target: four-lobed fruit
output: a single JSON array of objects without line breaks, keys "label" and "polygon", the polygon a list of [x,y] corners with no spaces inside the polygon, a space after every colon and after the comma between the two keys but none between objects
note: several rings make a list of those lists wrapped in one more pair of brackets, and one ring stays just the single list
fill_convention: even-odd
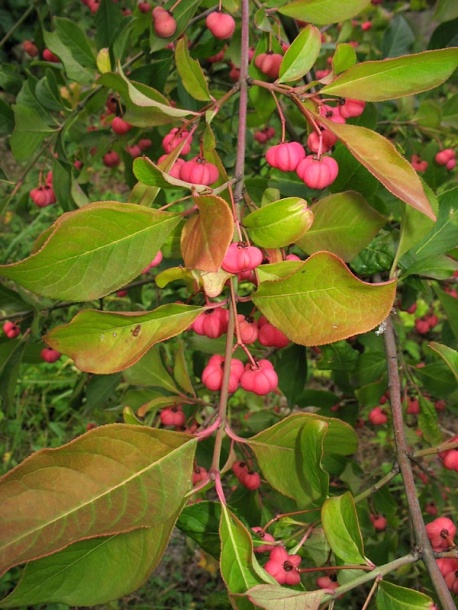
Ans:
[{"label": "four-lobed fruit", "polygon": [[33,202],[39,207],[45,207],[56,203],[56,199],[55,194],[53,189],[50,185],[46,184],[35,188],[30,191],[30,196]]},{"label": "four-lobed fruit", "polygon": [[40,353],[41,358],[46,362],[49,363],[54,363],[58,360],[59,360],[61,356],[60,352],[50,347],[45,347],[47,348],[42,349]]},{"label": "four-lobed fruit", "polygon": [[162,38],[167,38],[172,37],[175,32],[177,28],[177,24],[172,14],[161,6],[157,6],[153,9],[152,14],[154,30],[157,35]]},{"label": "four-lobed fruit", "polygon": [[384,409],[380,406],[379,406],[372,409],[369,414],[369,421],[374,425],[382,425],[387,423],[388,419]]},{"label": "four-lobed fruit", "polygon": [[186,423],[186,418],[181,405],[175,405],[161,410],[160,415],[160,420],[163,425],[166,426],[182,427]]},{"label": "four-lobed fruit", "polygon": [[456,152],[452,149],[448,148],[440,151],[435,155],[435,160],[438,165],[445,166],[447,170],[451,171],[456,165]]},{"label": "four-lobed fruit", "polygon": [[278,377],[271,362],[266,359],[260,359],[255,364],[247,363],[240,379],[240,384],[242,388],[258,395],[264,395],[276,389],[278,385]]},{"label": "four-lobed fruit", "polygon": [[301,161],[299,163],[296,170],[297,175],[302,179],[307,186],[314,189],[323,189],[332,184],[335,180],[338,174],[339,168],[335,159],[329,156],[316,157],[312,155],[308,155]]},{"label": "four-lobed fruit", "polygon": [[19,325],[11,321],[6,321],[3,325],[3,331],[6,336],[10,339],[14,339],[15,338],[19,335],[21,331]]},{"label": "four-lobed fruit", "polygon": [[209,14],[206,18],[206,25],[215,38],[223,40],[229,39],[234,33],[236,25],[234,18],[230,15],[219,11],[216,11]]},{"label": "four-lobed fruit", "polygon": [[127,133],[131,130],[133,126],[119,116],[117,116],[113,118],[111,125],[112,130],[118,135],[123,135]]},{"label": "four-lobed fruit", "polygon": [[282,55],[277,53],[268,52],[266,53],[262,53],[256,56],[254,62],[255,66],[268,77],[275,80],[279,77],[279,72],[283,57]]},{"label": "four-lobed fruit", "polygon": [[105,166],[111,168],[116,167],[119,165],[121,160],[118,153],[115,151],[108,151],[103,157],[103,162]]},{"label": "four-lobed fruit", "polygon": [[300,565],[301,559],[301,555],[289,555],[286,549],[280,546],[275,546],[271,552],[269,560],[264,567],[265,570],[275,578],[280,585],[291,585],[289,586],[299,585],[301,579],[300,574],[297,569]]},{"label": "four-lobed fruit", "polygon": [[258,248],[254,246],[249,246],[242,242],[235,242],[230,244],[221,264],[221,268],[229,273],[237,274],[243,272],[252,271],[262,263],[263,257],[262,251]]},{"label": "four-lobed fruit", "polygon": [[174,150],[183,142],[184,142],[183,146],[180,152],[181,155],[186,155],[190,152],[191,148],[192,140],[191,136],[189,132],[185,130],[179,130],[178,128],[174,128],[162,139],[162,144],[164,151],[168,154]]},{"label": "four-lobed fruit", "polygon": [[297,142],[283,142],[269,149],[266,154],[266,160],[271,166],[285,172],[294,171],[297,169],[299,163],[305,158],[306,154],[302,145]]},{"label": "four-lobed fruit", "polygon": [[183,163],[180,168],[180,179],[191,184],[210,185],[217,181],[219,177],[219,172],[217,167],[213,164],[207,161],[202,156],[198,156],[188,161]]}]

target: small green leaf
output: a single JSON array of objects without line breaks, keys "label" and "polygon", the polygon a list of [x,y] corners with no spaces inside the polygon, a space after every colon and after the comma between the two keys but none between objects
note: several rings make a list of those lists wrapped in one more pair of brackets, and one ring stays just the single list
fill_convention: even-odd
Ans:
[{"label": "small green leaf", "polygon": [[292,341],[304,345],[320,345],[329,343],[371,330],[385,319],[389,313],[393,304],[395,295],[395,282],[372,284],[363,282],[353,275],[341,260],[331,253],[318,252],[302,263],[292,275],[280,280],[262,282],[252,297],[255,304],[271,323],[287,335]]},{"label": "small green leaf", "polygon": [[223,503],[221,509],[220,531],[221,547],[220,570],[230,594],[245,593],[249,588],[262,583],[274,583],[273,578],[261,569],[253,552],[253,544],[251,536],[243,524]]},{"label": "small green leaf", "polygon": [[181,220],[180,215],[157,211],[145,207],[107,201],[94,203],[76,211],[63,214],[54,224],[41,248],[25,260],[0,267],[0,273],[35,293],[53,298],[80,301],[90,300],[104,296],[125,285],[139,274],[154,257],[172,230]]},{"label": "small green leaf", "polygon": [[281,248],[297,241],[310,227],[313,221],[313,215],[305,200],[297,197],[290,197],[266,205],[244,217],[243,224],[248,230],[250,238],[258,245],[265,248]]},{"label": "small green leaf", "polygon": [[88,39],[85,32],[73,21],[58,17],[54,19],[55,32],[43,32],[44,40],[47,48],[57,55],[63,65],[68,78],[77,82],[88,85],[94,81],[94,73],[97,69],[96,59],[92,49],[88,43]]},{"label": "small green leaf", "polygon": [[174,376],[180,387],[184,389],[187,393],[195,396],[195,392],[189,373],[188,369],[188,365],[185,356],[185,347],[184,342],[180,340],[178,343],[174,358]]},{"label": "small green leaf", "polygon": [[336,45],[336,50],[332,58],[332,70],[335,74],[339,74],[350,68],[355,65],[357,60],[355,48],[351,44],[347,43],[340,43]]},{"label": "small green leaf", "polygon": [[382,579],[379,584],[376,597],[376,602],[377,610],[430,610],[434,605],[433,600],[428,596],[420,592],[393,584]]},{"label": "small green leaf", "polygon": [[38,112],[35,108],[26,106],[22,104],[15,104],[13,107],[15,128],[11,137],[10,142],[13,155],[19,161],[24,161],[30,158],[38,148],[45,138],[49,137],[56,129],[52,124],[52,119],[45,113],[44,108],[42,113]]},{"label": "small green leaf", "polygon": [[181,234],[181,249],[184,262],[187,268],[216,273],[220,268],[221,264],[233,237],[234,225],[232,212],[224,199],[215,195],[203,195],[193,198],[198,210],[198,214],[188,219]]},{"label": "small green leaf", "polygon": [[423,438],[432,445],[439,445],[443,440],[443,435],[439,427],[438,414],[432,402],[420,394],[419,398],[420,412],[418,415],[418,424],[419,428],[422,432]]},{"label": "small green leaf", "polygon": [[219,559],[221,550],[219,531],[219,525],[221,518],[221,504],[217,502],[203,501],[198,503],[186,506],[181,513],[176,525],[181,530],[188,536],[198,543],[200,547],[211,555],[216,559]]},{"label": "small green leaf", "polygon": [[321,514],[322,522],[326,537],[335,555],[345,563],[354,564],[367,564],[368,562],[364,555],[364,549],[356,510],[354,500],[350,492],[346,492],[345,495],[328,498],[323,505]]},{"label": "small green leaf", "polygon": [[301,78],[307,74],[313,66],[320,52],[321,46],[321,34],[318,28],[310,24],[302,30],[289,47],[286,52],[280,65],[279,82],[289,82],[297,80]]},{"label": "small green leaf", "polygon": [[343,3],[342,0],[295,0],[284,5],[278,8],[278,12],[293,18],[319,25],[325,25],[340,22],[352,18],[363,10],[370,2],[370,0],[347,0]]},{"label": "small green leaf", "polygon": [[276,585],[257,585],[247,591],[247,597],[258,607],[264,610],[318,610],[324,597],[327,593],[323,590],[311,591],[309,592],[297,591]]},{"label": "small green leaf", "polygon": [[434,20],[442,22],[449,21],[458,18],[458,6],[454,0],[438,0],[434,16]]},{"label": "small green leaf", "polygon": [[375,102],[394,99],[405,96],[417,94],[439,86],[450,77],[458,66],[458,49],[451,48],[429,51],[403,56],[398,58],[364,62],[354,66],[321,89],[321,93]]},{"label": "small green leaf", "polygon": [[326,250],[334,253],[345,261],[350,261],[365,247],[366,247],[385,223],[385,218],[368,205],[363,196],[356,192],[349,191],[331,195],[320,200],[312,206],[314,221],[312,226],[307,233],[296,242],[308,255],[322,250]]},{"label": "small green leaf", "polygon": [[205,308],[178,304],[167,304],[147,313],[117,313],[85,310],[76,315],[70,323],[55,328],[43,338],[53,348],[71,357],[80,370],[101,374],[113,373],[124,369],[134,364],[155,344],[175,336],[186,330],[199,314],[203,312]]},{"label": "small green leaf", "polygon": [[458,352],[455,350],[445,345],[435,342],[431,342],[428,346],[431,350],[435,351],[446,363],[449,367],[453,373],[456,379],[458,380]]},{"label": "small green leaf", "polygon": [[58,602],[73,606],[92,606],[105,603],[131,593],[140,587],[159,563],[165,550],[178,514],[174,514],[165,522],[153,527],[137,529],[133,531],[102,538],[94,538],[78,542],[57,553],[27,564],[15,589],[7,597],[0,601],[0,608],[12,608],[20,606],[37,606],[41,604]]},{"label": "small green leaf", "polygon": [[201,101],[210,101],[211,97],[206,79],[198,61],[190,57],[188,49],[188,41],[186,37],[182,37],[176,44],[175,51],[175,64],[182,81],[183,85],[188,93],[195,99]]},{"label": "small green leaf", "polygon": [[408,54],[415,40],[415,35],[409,23],[402,14],[398,14],[390,21],[389,25],[384,34],[382,47],[384,58],[393,58]]},{"label": "small green leaf", "polygon": [[434,220],[436,219],[419,177],[409,162],[399,154],[395,147],[389,140],[372,130],[354,125],[346,124],[338,124],[323,117],[317,117],[325,126],[341,140],[357,160],[364,166],[391,192],[397,197]]},{"label": "small green leaf", "polygon": [[[185,434],[134,425],[114,424],[95,428],[60,448],[39,450],[0,479],[0,496],[3,526],[0,533],[0,573],[14,566],[60,551],[75,542],[94,537],[123,533],[145,527],[155,527],[165,523],[181,510],[184,494],[189,490],[196,440]],[[173,477],[173,485],[163,485],[167,477]]]},{"label": "small green leaf", "polygon": [[328,426],[324,420],[311,417],[288,419],[265,430],[250,439],[248,443],[255,455],[264,476],[272,487],[296,501],[299,508],[306,508],[319,505],[328,492],[329,478],[323,469],[321,463],[323,455],[323,440],[326,434]]}]

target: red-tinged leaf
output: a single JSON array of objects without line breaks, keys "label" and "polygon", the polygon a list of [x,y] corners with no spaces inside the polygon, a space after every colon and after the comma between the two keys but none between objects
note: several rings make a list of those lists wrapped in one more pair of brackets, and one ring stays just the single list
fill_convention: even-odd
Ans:
[{"label": "red-tinged leaf", "polygon": [[451,48],[423,52],[406,56],[376,61],[363,62],[352,67],[323,88],[320,93],[375,102],[394,99],[423,92],[438,86],[448,79],[458,66],[458,48]]},{"label": "red-tinged leaf", "polygon": [[301,78],[311,70],[320,52],[321,46],[321,32],[314,26],[310,24],[303,28],[287,50],[282,61],[280,68],[280,82],[289,82],[297,80]]},{"label": "red-tinged leaf", "polygon": [[61,551],[27,564],[15,589],[0,602],[0,608],[12,608],[20,606],[36,606],[47,603],[62,603],[72,606],[92,606],[98,604],[103,604],[133,592],[142,585],[161,560],[177,518],[178,512],[168,520],[154,527],[144,528],[108,537],[94,538],[74,543]]},{"label": "red-tinged leaf", "polygon": [[366,247],[385,223],[386,219],[373,209],[358,192],[349,191],[325,197],[312,206],[311,210],[314,216],[313,226],[296,243],[308,254],[324,250],[332,252],[345,261],[350,261],[365,247]]},{"label": "red-tinged leaf", "polygon": [[175,336],[186,330],[205,308],[178,304],[167,304],[147,313],[116,313],[85,310],[76,315],[70,323],[54,328],[44,339],[51,347],[71,357],[80,370],[100,374],[106,374],[120,371],[134,364],[155,344]]},{"label": "red-tinged leaf", "polygon": [[[122,533],[145,527],[155,527],[168,521],[182,507],[183,495],[189,490],[196,441],[185,434],[137,426],[114,424],[94,429],[60,448],[40,450],[0,479],[0,501],[2,508],[2,527],[0,531],[0,573],[16,565],[46,556],[65,548],[75,542],[91,538]],[[173,485],[165,484],[172,479]]]},{"label": "red-tinged leaf", "polygon": [[181,238],[181,248],[186,268],[216,273],[219,269],[222,261],[232,240],[234,229],[232,213],[225,200],[215,195],[193,197],[199,211],[198,215],[191,217],[184,226]]},{"label": "red-tinged leaf", "polygon": [[278,12],[293,18],[319,25],[323,25],[340,22],[348,19],[360,13],[370,2],[370,0],[333,0],[295,0],[284,5],[278,8]]},{"label": "red-tinged leaf", "polygon": [[52,232],[47,232],[47,239],[38,251],[22,261],[7,265],[0,265],[0,274],[11,279],[31,291],[47,297],[78,302],[96,299],[124,286],[138,275],[157,253],[169,234],[181,219],[181,215],[162,212],[144,207],[108,201],[94,203],[72,212],[65,213],[54,223]]},{"label": "red-tinged leaf", "polygon": [[425,193],[420,179],[410,163],[400,155],[393,144],[383,136],[367,128],[346,124],[338,124],[321,116],[320,122],[338,137],[358,161],[367,169],[394,195],[432,219],[436,219],[428,198]]},{"label": "red-tinged leaf", "polygon": [[302,345],[314,346],[330,343],[369,331],[381,323],[388,315],[394,302],[396,287],[395,281],[373,284],[366,283],[354,276],[341,259],[328,252],[320,252],[313,255],[297,268],[295,272],[280,280],[262,282],[252,298],[263,315],[293,341]]},{"label": "red-tinged leaf", "polygon": [[318,610],[322,600],[328,592],[321,590],[306,592],[293,590],[275,585],[269,585],[258,585],[248,590],[247,595],[250,600],[255,604],[257,608],[261,608],[264,610]]}]

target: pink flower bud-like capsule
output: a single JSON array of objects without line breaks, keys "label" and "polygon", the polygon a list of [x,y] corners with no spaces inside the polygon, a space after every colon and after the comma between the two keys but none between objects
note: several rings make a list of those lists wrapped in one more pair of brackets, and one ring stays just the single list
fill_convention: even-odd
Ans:
[{"label": "pink flower bud-like capsule", "polygon": [[206,25],[215,38],[225,40],[231,37],[235,30],[236,24],[234,19],[231,15],[217,11],[209,14],[206,19]]},{"label": "pink flower bud-like capsule", "polygon": [[120,117],[119,118],[118,116],[113,118],[111,125],[112,130],[118,135],[123,135],[125,134],[131,130],[133,126],[129,123]]},{"label": "pink flower bud-like capsule", "polygon": [[42,350],[41,349],[40,355],[43,360],[48,363],[54,363],[61,357],[61,353],[58,351],[50,347],[47,347]]},{"label": "pink flower bud-like capsule", "polygon": [[303,180],[305,184],[311,188],[318,189],[324,189],[335,181],[339,170],[337,162],[332,157],[324,156],[318,159],[311,155],[305,157],[299,164],[296,171],[297,175]]},{"label": "pink flower bud-like capsule", "polygon": [[120,158],[117,152],[115,151],[108,151],[103,157],[103,162],[106,167],[110,167],[110,168],[118,166],[120,163]]},{"label": "pink flower bud-like capsule", "polygon": [[456,533],[456,526],[448,517],[440,517],[426,525],[426,531],[432,546],[435,551],[444,551],[451,547]]},{"label": "pink flower bud-like capsule", "polygon": [[194,184],[210,185],[217,181],[219,177],[219,171],[215,165],[198,156],[183,164],[180,169],[180,179],[189,183]]},{"label": "pink flower bud-like capsule", "polygon": [[289,143],[282,143],[269,149],[266,154],[266,160],[270,165],[283,171],[295,171],[300,161],[305,158],[305,151],[302,145],[297,142],[291,142]]},{"label": "pink flower bud-like capsule", "polygon": [[21,331],[19,325],[15,324],[15,323],[10,321],[6,321],[3,325],[3,331],[6,336],[10,339],[14,339],[15,338],[19,335]]},{"label": "pink flower bud-like capsule", "polygon": [[272,347],[281,348],[285,347],[290,344],[290,340],[281,331],[268,322],[265,322],[259,330],[258,335],[258,340],[261,345],[268,347]]},{"label": "pink flower bud-like capsule", "polygon": [[300,582],[300,574],[297,570],[301,561],[301,557],[298,555],[289,555],[285,549],[279,546],[277,546],[271,551],[270,558],[264,567],[266,571],[274,577],[280,585],[298,585]]},{"label": "pink flower bud-like capsule", "polygon": [[347,98],[343,104],[339,108],[339,112],[341,117],[345,119],[353,117],[357,117],[361,115],[364,111],[365,107],[365,102],[360,100],[353,99]]},{"label": "pink flower bud-like capsule", "polygon": [[174,128],[165,136],[162,141],[162,145],[166,153],[169,153],[176,149],[184,140],[185,142],[180,153],[182,155],[186,155],[190,152],[191,148],[192,139],[188,131],[179,132],[178,128]]},{"label": "pink flower bud-like capsule", "polygon": [[[308,135],[307,141],[307,145],[311,152],[316,153],[320,152],[323,153],[329,152],[336,143],[337,141],[337,137],[327,129],[321,129],[321,135],[314,131]],[[321,151],[319,151],[320,141],[321,139]]]},{"label": "pink flower bud-like capsule", "polygon": [[255,66],[268,77],[275,80],[279,77],[279,71],[280,67],[283,57],[281,54],[273,53],[262,53],[257,55],[254,61]]},{"label": "pink flower bud-like capsule", "polygon": [[160,414],[160,418],[161,422],[164,426],[174,426],[179,427],[184,425],[186,420],[185,414],[183,413],[181,405],[175,405],[161,410]]},{"label": "pink flower bud-like capsule", "polygon": [[230,244],[221,264],[222,269],[230,273],[237,274],[241,272],[251,271],[260,265],[263,259],[263,255],[261,250],[254,246],[247,246],[242,243],[234,243],[236,242]]},{"label": "pink flower bud-like capsule", "polygon": [[[177,28],[177,24],[175,20],[171,14],[162,7],[155,7],[152,12],[154,24],[154,30],[157,35],[162,38],[167,38],[172,36],[175,32]],[[158,8],[162,9],[161,11],[157,11]]]},{"label": "pink flower bud-like capsule", "polygon": [[449,149],[444,149],[436,154],[435,159],[436,163],[440,165],[446,166],[449,161],[455,159],[455,152],[453,149],[447,148]]},{"label": "pink flower bud-like capsule", "polygon": [[278,377],[271,362],[265,359],[260,359],[254,366],[250,363],[245,365],[245,369],[241,377],[240,382],[243,389],[250,391],[258,395],[264,395],[276,389],[278,382]]},{"label": "pink flower bud-like capsule", "polygon": [[[275,538],[271,535],[267,533],[260,527],[252,527],[251,530],[259,537],[265,542],[270,542],[275,543]],[[274,548],[273,544],[264,544],[266,545],[254,546],[254,553],[262,553],[271,552]]]},{"label": "pink flower bud-like capsule", "polygon": [[371,410],[369,414],[369,421],[374,425],[382,425],[387,423],[388,419],[388,418],[382,407],[378,406]]}]

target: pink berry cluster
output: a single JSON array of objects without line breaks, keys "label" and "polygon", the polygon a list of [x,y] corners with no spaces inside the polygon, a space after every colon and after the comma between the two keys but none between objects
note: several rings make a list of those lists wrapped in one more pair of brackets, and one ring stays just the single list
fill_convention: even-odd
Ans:
[{"label": "pink berry cluster", "polygon": [[267,142],[274,137],[275,133],[275,129],[271,126],[267,126],[262,129],[255,132],[254,137],[257,142],[261,144],[263,144]]},{"label": "pink berry cluster", "polygon": [[284,56],[279,53],[268,52],[266,53],[261,53],[256,56],[254,60],[255,66],[264,74],[272,80],[276,80],[279,76],[279,70]]},{"label": "pink berry cluster", "polygon": [[[230,373],[228,389],[230,393],[233,393],[240,387],[247,391],[252,392],[261,396],[269,393],[277,388],[278,384],[278,377],[271,362],[266,359],[261,359],[252,363],[250,362],[244,365],[239,359],[232,358],[230,362]],[[216,354],[211,356],[202,374],[202,382],[210,391],[218,391],[222,388],[225,359],[220,355]]]},{"label": "pink berry cluster", "polygon": [[241,484],[245,487],[251,491],[254,491],[260,487],[261,483],[260,475],[256,472],[251,469],[247,463],[242,461],[239,461],[234,463],[232,470]]},{"label": "pink berry cluster", "polygon": [[439,322],[439,318],[434,314],[431,314],[424,316],[415,320],[415,330],[420,334],[426,334],[437,326]]},{"label": "pink berry cluster", "polygon": [[182,405],[175,405],[162,409],[160,413],[160,420],[163,426],[172,426],[175,428],[180,429],[184,426],[186,421],[186,417],[182,409]]},{"label": "pink berry cluster", "polygon": [[[282,171],[289,172],[295,171],[301,180],[310,188],[323,189],[331,185],[337,177],[339,169],[334,157],[324,154],[329,152],[337,141],[337,137],[329,130],[321,126],[317,130],[315,129],[310,133],[307,139],[307,146],[311,154],[307,154],[303,146],[297,142],[283,142],[270,148],[266,154],[266,159],[269,165]],[[364,110],[365,102],[347,98],[342,105],[332,106],[325,104],[319,105],[319,113],[332,121],[339,123],[345,123],[347,118],[359,116]]]},{"label": "pink berry cluster", "polygon": [[56,197],[53,188],[53,179],[52,172],[48,172],[44,186],[43,184],[31,190],[29,194],[34,204],[40,207],[46,207],[55,203],[56,203]]},{"label": "pink berry cluster", "polygon": [[456,154],[454,150],[450,148],[444,149],[438,152],[435,157],[436,164],[443,166],[450,171],[454,169],[456,165]]},{"label": "pink berry cluster", "polygon": [[216,11],[209,14],[206,18],[206,25],[215,38],[223,40],[231,38],[234,33],[236,25],[234,18],[230,15],[220,11]]}]

